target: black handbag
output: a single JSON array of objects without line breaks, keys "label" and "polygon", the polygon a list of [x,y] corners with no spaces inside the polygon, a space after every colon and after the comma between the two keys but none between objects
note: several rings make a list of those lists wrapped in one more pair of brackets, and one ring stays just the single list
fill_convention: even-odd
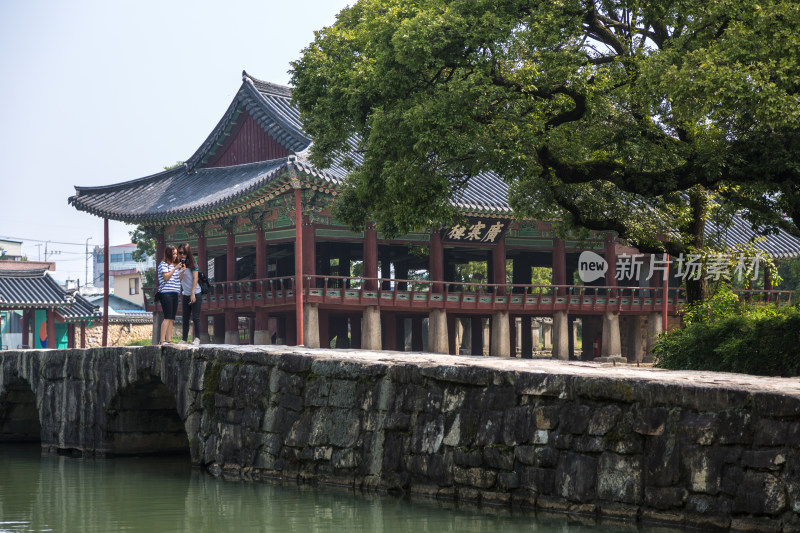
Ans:
[{"label": "black handbag", "polygon": [[153,299],[153,303],[160,303],[161,301],[161,293],[160,291],[156,291],[156,292]]},{"label": "black handbag", "polygon": [[211,293],[211,286],[205,273],[204,274],[201,270],[198,274],[198,284],[201,290],[201,294],[207,294]]}]

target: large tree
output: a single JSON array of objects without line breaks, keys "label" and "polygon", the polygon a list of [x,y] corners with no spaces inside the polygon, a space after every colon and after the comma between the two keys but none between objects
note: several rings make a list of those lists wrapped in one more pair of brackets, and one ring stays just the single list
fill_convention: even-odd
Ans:
[{"label": "large tree", "polygon": [[644,251],[664,250],[674,254],[703,247],[703,225],[710,212],[741,210],[755,222],[782,227],[800,235],[795,221],[800,220],[800,6],[792,0],[687,0],[639,2],[588,0],[362,0],[340,13],[335,24],[320,31],[293,67],[294,97],[313,142],[312,159],[321,166],[349,153],[353,168],[337,214],[355,226],[372,217],[384,232],[397,233],[448,220],[456,215],[448,203],[478,173],[493,170],[510,184],[510,202],[518,213],[591,229],[612,230]]}]

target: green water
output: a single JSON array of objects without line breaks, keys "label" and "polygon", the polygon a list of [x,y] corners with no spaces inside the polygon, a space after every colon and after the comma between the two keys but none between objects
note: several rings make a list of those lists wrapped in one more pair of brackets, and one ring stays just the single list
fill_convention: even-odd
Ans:
[{"label": "green water", "polygon": [[408,499],[349,491],[345,489],[224,480],[192,467],[186,457],[85,459],[42,454],[37,445],[0,444],[0,532],[200,532],[376,532],[387,533],[504,532],[651,531],[620,523],[595,524],[591,520],[581,523],[559,515],[547,516],[501,508],[464,506],[424,499]]}]

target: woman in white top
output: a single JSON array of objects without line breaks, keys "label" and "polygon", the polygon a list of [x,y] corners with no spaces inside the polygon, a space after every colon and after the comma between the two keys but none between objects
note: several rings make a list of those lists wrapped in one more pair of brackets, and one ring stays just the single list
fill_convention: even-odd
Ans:
[{"label": "woman in white top", "polygon": [[161,304],[164,315],[161,325],[160,344],[169,344],[172,338],[174,319],[177,312],[178,298],[180,291],[180,277],[185,268],[181,266],[178,260],[178,253],[175,246],[169,245],[165,249],[163,260],[158,264],[159,291],[161,294]]},{"label": "woman in white top", "polygon": [[182,324],[182,343],[188,343],[188,336],[190,317],[194,326],[193,331],[193,339],[192,344],[197,345],[201,344],[199,338],[201,333],[200,326],[201,302],[201,289],[198,284],[199,274],[199,270],[189,244],[185,243],[179,245],[178,252],[181,263],[185,268],[181,276],[182,312],[183,321]]}]

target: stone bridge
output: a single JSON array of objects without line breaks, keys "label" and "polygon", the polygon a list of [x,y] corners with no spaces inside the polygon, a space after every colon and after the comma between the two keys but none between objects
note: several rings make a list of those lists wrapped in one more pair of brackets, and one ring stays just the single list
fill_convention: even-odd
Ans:
[{"label": "stone bridge", "polygon": [[681,525],[755,531],[800,531],[800,380],[726,374],[682,372],[583,363],[382,352],[321,350],[274,346],[212,347],[153,347],[3,352],[0,356],[0,441],[39,441],[45,450],[106,455],[178,452],[190,454],[194,464],[251,479],[279,478],[428,495],[450,499],[532,507],[578,514]]}]

